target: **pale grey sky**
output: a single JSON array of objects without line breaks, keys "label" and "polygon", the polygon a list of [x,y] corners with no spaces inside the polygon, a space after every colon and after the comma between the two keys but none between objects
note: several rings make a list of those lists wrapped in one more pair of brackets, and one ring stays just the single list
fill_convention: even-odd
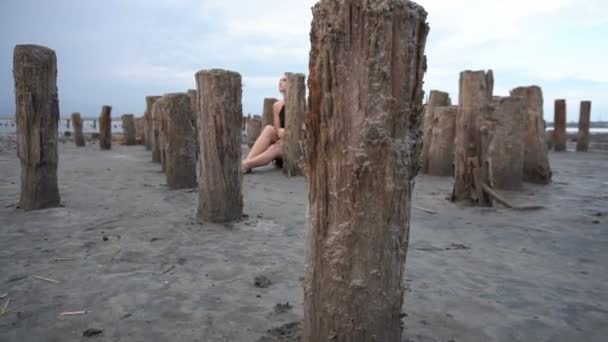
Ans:
[{"label": "pale grey sky", "polygon": [[[60,104],[63,117],[77,110],[88,116],[97,116],[103,103],[113,105],[115,115],[126,113],[143,114],[145,96],[185,90],[195,88],[194,73],[200,69],[223,68],[240,72],[243,77],[243,112],[255,114],[261,112],[263,97],[277,97],[277,80],[284,71],[307,73],[312,0],[211,1],[207,0],[1,0],[0,8],[0,114],[11,114],[14,110],[12,70],[12,53],[15,44],[32,43],[53,47],[58,56]],[[601,0],[459,0],[420,0],[420,4],[428,10],[431,30],[426,50],[429,68],[424,89],[448,90],[456,103],[459,72],[466,69],[494,69],[497,95],[506,95],[511,88],[522,85],[537,84],[543,88],[545,97],[545,117],[552,122],[554,98],[567,98],[569,122],[577,120],[579,100],[593,100],[592,119],[608,120],[608,68],[604,62],[608,52],[608,4]]]}]

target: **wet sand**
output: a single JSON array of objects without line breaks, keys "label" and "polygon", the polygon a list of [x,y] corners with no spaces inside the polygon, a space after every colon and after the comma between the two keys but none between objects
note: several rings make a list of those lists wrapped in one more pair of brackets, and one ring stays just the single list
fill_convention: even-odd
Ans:
[{"label": "wet sand", "polygon": [[[269,166],[244,177],[245,218],[228,226],[196,223],[197,195],[195,191],[169,191],[165,185],[164,175],[142,146],[113,146],[113,150],[101,152],[96,144],[79,150],[70,143],[60,143],[59,183],[63,207],[27,213],[14,208],[19,196],[19,166],[13,145],[2,136],[0,150],[0,288],[0,310],[9,297],[9,309],[23,305],[0,317],[0,341],[257,341],[270,329],[303,319],[301,279],[304,272],[305,211],[307,199],[305,178],[286,179],[280,171]],[[523,192],[502,192],[516,204],[541,204],[547,208],[535,211],[515,211],[502,208],[461,208],[445,200],[452,187],[452,178],[418,176],[413,198],[410,243],[405,274],[404,341],[605,341],[608,327],[608,152],[574,153],[550,153],[555,182],[547,186],[525,185]],[[102,329],[102,334],[91,339],[81,336],[89,328]],[[264,276],[272,282],[265,288],[255,287],[255,277]],[[84,310],[86,315],[60,316],[61,312]],[[60,283],[41,280],[33,275],[49,278]],[[263,341],[282,340],[268,337]]]}]

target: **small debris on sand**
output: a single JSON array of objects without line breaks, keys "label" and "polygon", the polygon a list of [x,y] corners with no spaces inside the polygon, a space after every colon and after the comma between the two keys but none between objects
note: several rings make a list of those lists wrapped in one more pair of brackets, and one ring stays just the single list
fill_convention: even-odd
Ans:
[{"label": "small debris on sand", "polygon": [[294,342],[302,340],[302,326],[301,322],[291,322],[276,328],[269,329],[264,336],[257,340],[257,342]]},{"label": "small debris on sand", "polygon": [[292,306],[288,303],[290,302],[287,302],[284,304],[279,303],[275,305],[274,310],[275,313],[280,314],[290,311],[292,308]]},{"label": "small debris on sand", "polygon": [[267,288],[273,283],[267,277],[262,275],[259,275],[254,278],[254,286],[260,288]]},{"label": "small debris on sand", "polygon": [[103,330],[94,328],[89,328],[83,332],[83,336],[86,337],[92,337],[103,334]]}]

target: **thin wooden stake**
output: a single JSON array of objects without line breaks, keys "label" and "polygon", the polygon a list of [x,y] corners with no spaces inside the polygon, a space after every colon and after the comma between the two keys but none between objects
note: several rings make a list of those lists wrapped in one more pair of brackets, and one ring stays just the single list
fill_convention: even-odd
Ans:
[{"label": "thin wooden stake", "polygon": [[36,275],[33,275],[33,277],[38,279],[54,283],[59,283],[59,281],[44,277]]}]

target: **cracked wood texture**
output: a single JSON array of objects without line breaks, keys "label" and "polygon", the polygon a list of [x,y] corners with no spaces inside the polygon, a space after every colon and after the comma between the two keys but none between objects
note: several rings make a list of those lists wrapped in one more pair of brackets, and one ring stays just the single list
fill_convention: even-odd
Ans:
[{"label": "cracked wood texture", "polygon": [[252,118],[248,118],[246,124],[246,133],[249,149],[253,146],[260,135],[262,130],[262,118],[256,115],[255,114]]},{"label": "cracked wood texture", "polygon": [[554,105],[554,125],[553,142],[554,150],[557,152],[561,152],[566,151],[567,147],[566,145],[567,141],[566,132],[566,100],[562,99],[556,99]]},{"label": "cracked wood texture", "polygon": [[123,133],[124,141],[125,145],[136,145],[136,132],[135,119],[133,114],[125,114],[121,117]]},{"label": "cracked wood texture", "polygon": [[57,148],[59,109],[57,82],[57,64],[55,52],[49,48],[33,45],[17,45],[14,49],[13,72],[15,91],[17,135],[17,152],[21,166],[21,187],[19,207],[24,210],[34,210],[58,206],[60,202],[60,197],[57,180],[58,155]]},{"label": "cracked wood texture", "polygon": [[159,96],[152,101],[151,106],[152,128],[152,143],[151,141],[152,149],[152,161],[159,163],[161,162],[161,149],[160,134],[161,120],[160,115],[157,111],[155,107],[155,103],[163,97]]},{"label": "cracked wood texture", "polygon": [[190,103],[192,115],[191,121],[194,128],[194,140],[196,144],[196,147],[194,151],[196,160],[200,159],[199,158],[199,149],[198,145],[200,144],[198,138],[198,118],[197,109],[198,107],[196,102],[198,97],[196,89],[189,89],[188,94],[190,99]]},{"label": "cracked wood texture", "polygon": [[145,127],[145,142],[146,150],[153,150],[154,135],[153,124],[152,107],[155,101],[159,99],[159,96],[146,96],[146,108],[144,113]]},{"label": "cracked wood texture", "polygon": [[75,145],[78,147],[83,147],[87,144],[86,143],[83,132],[83,122],[80,113],[72,113],[71,115],[71,119],[73,127],[74,133],[74,137]]},{"label": "cracked wood texture", "polygon": [[489,142],[487,159],[490,165],[491,174],[490,179],[493,182],[489,184],[497,189],[508,190],[517,190],[521,189],[523,185],[524,147],[524,101],[523,97],[512,96],[507,97],[495,97],[492,102],[485,123],[490,138]]},{"label": "cracked wood texture", "polygon": [[106,105],[101,108],[102,110],[99,119],[99,144],[101,150],[110,150],[112,143],[112,130],[111,107]]},{"label": "cracked wood texture", "polygon": [[523,180],[529,182],[540,184],[546,184],[550,183],[552,175],[547,152],[547,146],[545,142],[545,127],[543,109],[543,96],[542,89],[537,86],[529,86],[516,88],[510,91],[511,96],[519,96],[524,98],[524,117],[523,121],[524,133],[524,155]]},{"label": "cracked wood texture", "polygon": [[196,156],[195,149],[197,148],[195,136],[195,129],[192,119],[192,113],[191,100],[188,94],[184,93],[174,93],[165,95],[155,103],[155,107],[164,121],[163,128],[163,141],[164,161],[167,184],[170,189],[183,189],[196,187],[197,182],[196,175]]},{"label": "cracked wood texture", "polygon": [[303,175],[304,143],[304,131],[302,127],[304,123],[304,117],[306,105],[306,101],[305,94],[306,90],[305,81],[305,75],[300,73],[286,73],[287,80],[286,87],[285,114],[285,133],[282,150],[283,168],[283,172],[289,177]]},{"label": "cracked wood texture", "polygon": [[441,106],[450,106],[451,104],[449,93],[436,90],[431,90],[428,102],[424,108],[423,125],[423,138],[421,156],[421,167],[420,172],[425,174],[429,173],[430,160],[429,155],[433,140],[433,130],[436,124],[434,113],[434,108]]},{"label": "cracked wood texture", "polygon": [[432,110],[431,118],[433,122],[430,132],[431,136],[427,162],[428,162],[428,174],[436,176],[454,176],[454,153],[455,131],[456,116],[458,111],[458,106],[443,106],[439,107],[435,106]]},{"label": "cracked wood texture", "polygon": [[304,323],[303,342],[338,341],[401,341],[401,311],[404,291],[403,274],[408,244],[411,194],[419,167],[423,93],[422,86],[426,63],[424,53],[428,28],[424,8],[405,0],[321,0],[313,8],[308,86],[309,95],[306,119],[309,210],[307,237],[307,262],[304,284]]},{"label": "cracked wood texture", "polygon": [[262,127],[265,127],[269,125],[274,127],[274,119],[273,106],[278,100],[275,98],[265,98],[263,102],[262,123]]},{"label": "cracked wood texture", "polygon": [[576,146],[578,152],[587,152],[589,147],[589,138],[591,105],[591,101],[583,101],[580,103],[579,124],[577,142],[577,148]]},{"label": "cracked wood texture", "polygon": [[494,81],[492,71],[472,71],[468,70],[460,73],[459,86],[459,108],[456,118],[455,149],[454,160],[454,185],[451,199],[455,202],[468,202],[476,205],[491,206],[493,201],[483,192],[483,184],[492,185],[488,159],[489,132],[484,123],[491,105]]},{"label": "cracked wood texture", "polygon": [[235,72],[217,69],[199,71],[196,76],[198,100],[197,100],[199,120],[198,132],[200,144],[200,172],[198,193],[199,199],[197,216],[200,221],[220,223],[236,220],[242,217],[243,204],[242,191],[242,175],[240,170],[241,158],[242,79],[241,75]]}]

